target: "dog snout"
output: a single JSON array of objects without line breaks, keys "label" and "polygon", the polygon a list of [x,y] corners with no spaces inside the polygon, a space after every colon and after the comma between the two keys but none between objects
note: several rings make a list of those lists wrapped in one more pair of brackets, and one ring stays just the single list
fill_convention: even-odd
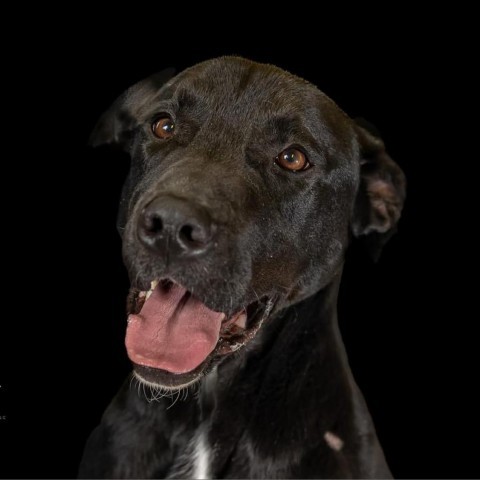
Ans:
[{"label": "dog snout", "polygon": [[204,208],[193,204],[189,201],[171,196],[162,196],[156,198],[144,207],[138,221],[137,232],[140,242],[151,251],[159,255],[180,256],[190,256],[199,255],[207,251],[212,242],[215,227],[209,214]]}]

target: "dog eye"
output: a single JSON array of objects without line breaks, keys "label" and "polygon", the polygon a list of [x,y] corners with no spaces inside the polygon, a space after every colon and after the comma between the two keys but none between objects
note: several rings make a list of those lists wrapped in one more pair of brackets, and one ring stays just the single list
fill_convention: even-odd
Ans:
[{"label": "dog eye", "polygon": [[283,151],[275,158],[275,162],[281,167],[286,170],[295,172],[308,169],[311,166],[306,156],[303,152],[296,148],[288,148]]},{"label": "dog eye", "polygon": [[163,117],[154,122],[152,126],[152,130],[155,136],[161,139],[167,139],[173,136],[175,128],[175,125],[173,121],[170,117]]}]

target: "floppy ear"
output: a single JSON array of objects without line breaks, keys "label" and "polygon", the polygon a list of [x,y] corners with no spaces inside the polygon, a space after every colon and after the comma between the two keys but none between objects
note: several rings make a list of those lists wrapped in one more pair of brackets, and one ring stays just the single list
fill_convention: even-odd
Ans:
[{"label": "floppy ear", "polygon": [[386,152],[384,143],[379,137],[373,126],[361,119],[356,119],[355,124],[360,151],[360,183],[353,214],[352,231],[355,237],[361,237],[375,260],[377,260],[384,245],[396,230],[396,226],[401,214],[405,198],[406,181],[404,173]]},{"label": "floppy ear", "polygon": [[106,144],[114,145],[125,149],[129,135],[138,125],[141,114],[157,96],[161,88],[168,80],[174,76],[175,72],[174,68],[168,68],[137,83],[124,92],[99,119],[89,139],[89,145],[95,147]]}]

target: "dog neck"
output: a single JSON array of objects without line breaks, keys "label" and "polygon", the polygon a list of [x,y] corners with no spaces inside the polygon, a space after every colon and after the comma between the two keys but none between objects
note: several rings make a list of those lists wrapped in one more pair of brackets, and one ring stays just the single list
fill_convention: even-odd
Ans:
[{"label": "dog neck", "polygon": [[[202,389],[210,393],[216,390],[216,385],[228,387],[229,379],[239,375],[247,381],[256,376],[260,376],[268,364],[273,363],[280,374],[284,379],[288,365],[296,364],[313,365],[319,370],[324,366],[331,368],[333,363],[349,372],[345,350],[338,326],[337,315],[337,301],[341,275],[337,275],[326,287],[309,297],[280,311],[269,319],[257,336],[240,355],[228,358],[210,375],[204,380]],[[272,375],[272,368],[269,368],[269,374]],[[236,378],[236,382],[241,380]]]},{"label": "dog neck", "polygon": [[340,382],[348,389],[352,380],[345,350],[338,327],[337,314],[337,301],[341,275],[338,275],[329,285],[310,297],[279,312],[266,323],[262,330],[240,355],[228,358],[204,379],[200,391],[200,398],[205,399],[205,405],[213,406],[212,397],[223,396],[222,391],[228,391],[233,384],[250,384],[254,391],[270,383],[280,385],[290,382],[298,384],[300,382],[310,383],[312,374],[316,379],[315,389],[328,391],[332,382]]},{"label": "dog neck", "polygon": [[[277,438],[279,445],[285,445],[285,452],[281,455],[287,459],[290,451],[296,451],[292,442],[294,438],[302,439],[312,421],[319,438],[314,441],[325,442],[323,435],[329,432],[336,432],[341,438],[354,428],[355,406],[352,400],[355,389],[337,323],[337,300],[340,277],[329,285],[311,297],[278,313],[263,329],[260,336],[240,355],[228,359],[202,381],[198,397],[199,423],[207,426],[215,441],[224,446],[216,461],[215,471],[222,471],[222,466],[234,449],[237,441],[242,437],[255,438],[257,447],[265,449],[265,455],[269,456],[272,438]],[[283,426],[280,433],[275,426],[281,417]],[[298,405],[302,405],[302,416],[298,416]],[[243,421],[244,417],[251,419],[247,427]],[[242,389],[234,387],[242,384]],[[285,433],[285,439],[280,438]]]}]

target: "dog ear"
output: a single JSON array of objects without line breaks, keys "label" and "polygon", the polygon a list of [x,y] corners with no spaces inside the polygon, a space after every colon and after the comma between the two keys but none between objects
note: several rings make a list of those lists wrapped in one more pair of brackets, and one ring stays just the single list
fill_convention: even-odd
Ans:
[{"label": "dog ear", "polygon": [[162,86],[176,74],[174,68],[168,68],[137,83],[128,89],[116,99],[109,109],[101,116],[91,134],[88,142],[90,146],[95,147],[106,144],[114,145],[119,147],[125,149],[129,135],[138,125],[140,114],[155,98]]},{"label": "dog ear", "polygon": [[362,239],[373,258],[377,260],[384,245],[396,230],[397,223],[400,217],[405,198],[406,182],[405,175],[398,165],[394,162],[385,150],[385,146],[374,127],[362,119],[356,119],[355,124],[360,151],[360,183],[355,204],[352,225],[353,235]]}]

